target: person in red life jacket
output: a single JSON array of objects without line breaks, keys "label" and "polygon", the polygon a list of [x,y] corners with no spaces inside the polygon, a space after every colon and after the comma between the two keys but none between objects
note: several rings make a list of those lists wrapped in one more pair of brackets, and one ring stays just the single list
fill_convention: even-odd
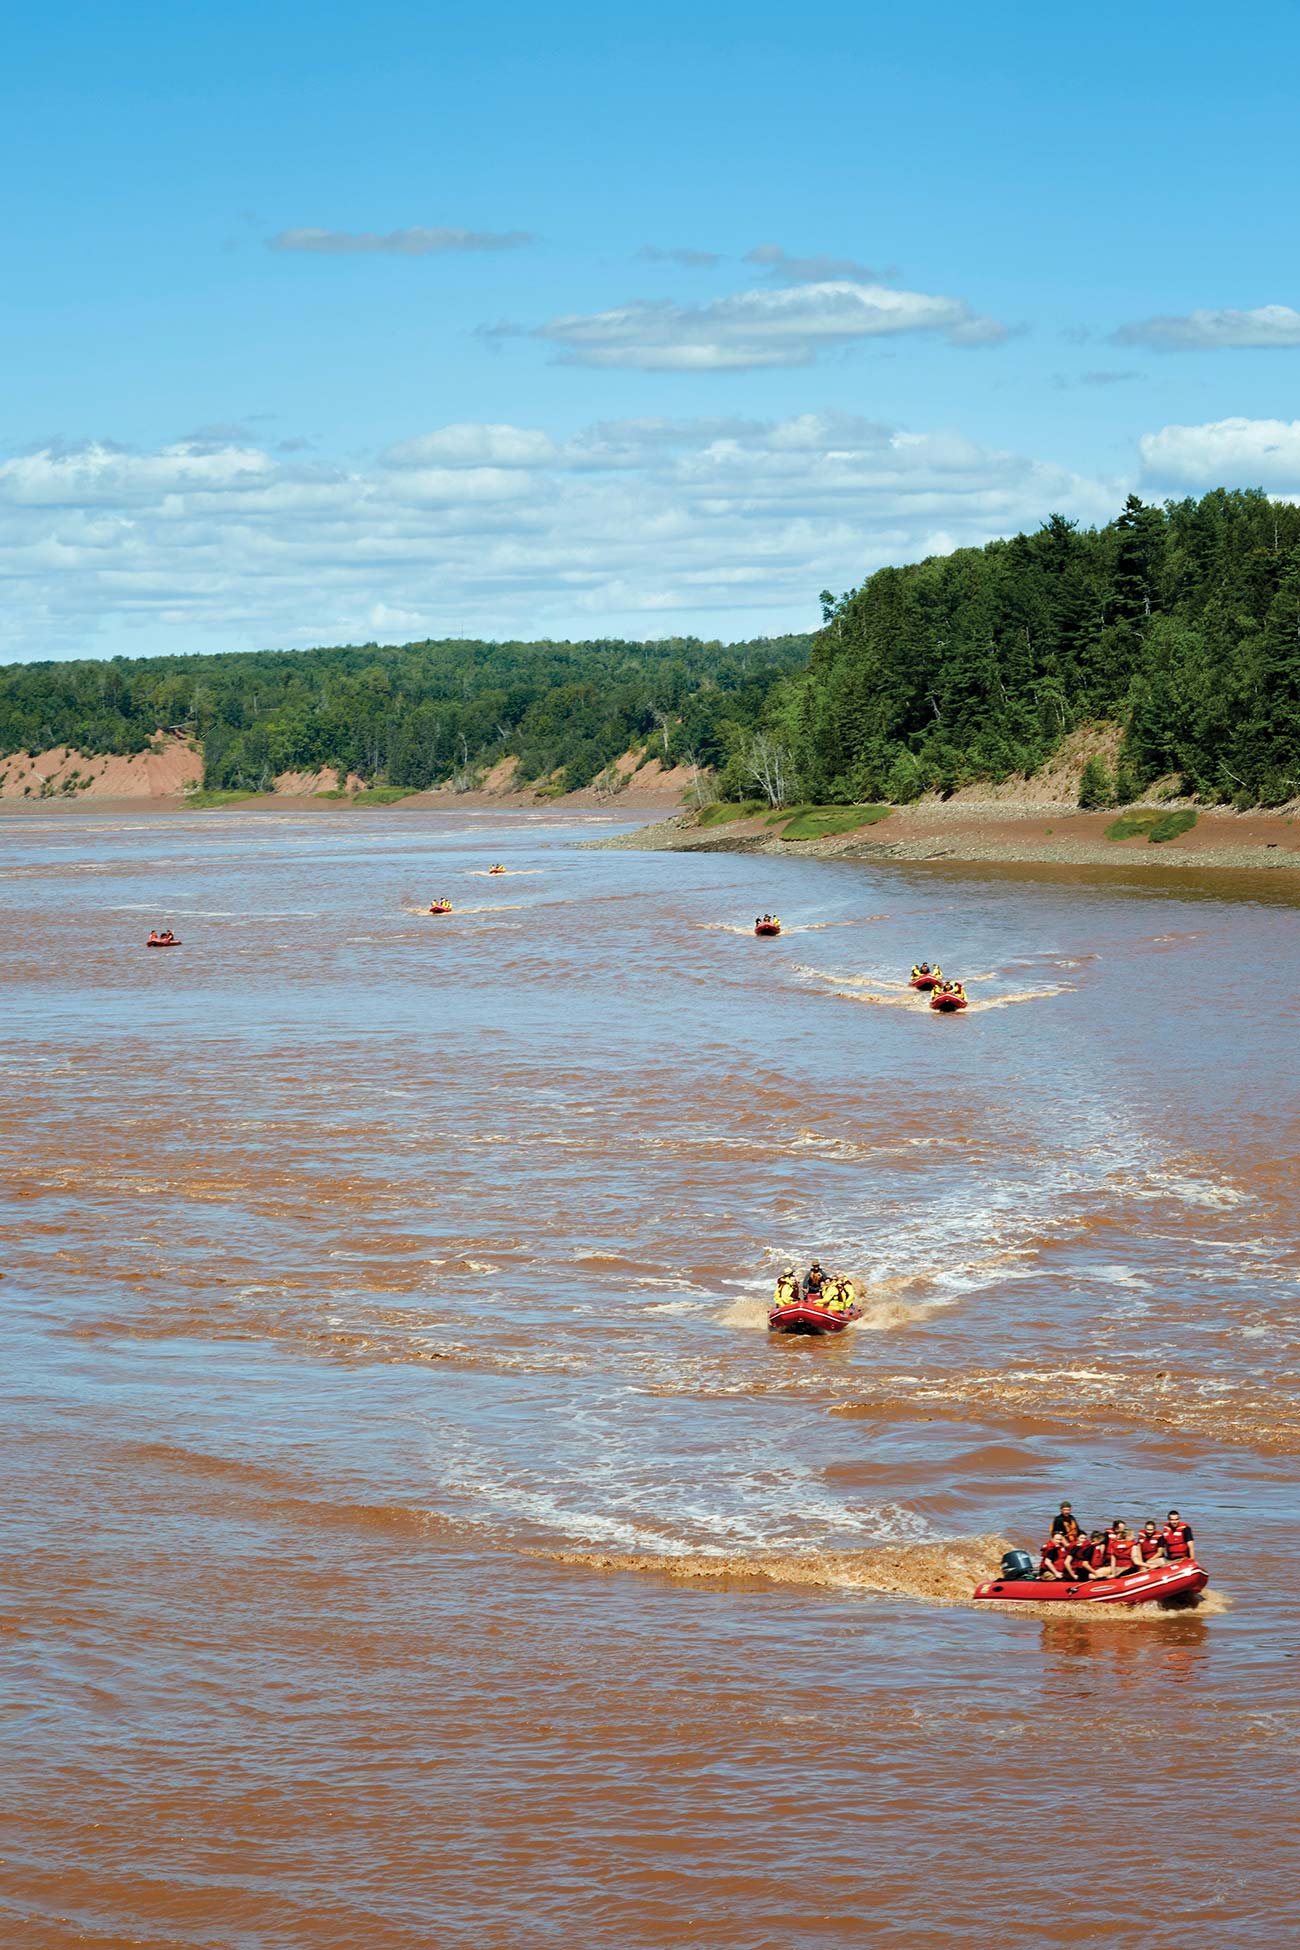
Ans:
[{"label": "person in red life jacket", "polygon": [[1074,1540],[1067,1545],[1068,1555],[1067,1573],[1073,1582],[1086,1582],[1093,1576],[1093,1556],[1096,1547],[1084,1531],[1080,1530]]},{"label": "person in red life jacket", "polygon": [[1086,1565],[1089,1577],[1107,1576],[1108,1533],[1103,1530],[1095,1528],[1086,1540],[1081,1539],[1080,1550],[1080,1561]]},{"label": "person in red life jacket", "polygon": [[1189,1525],[1182,1521],[1177,1510],[1170,1510],[1165,1528],[1161,1534],[1161,1543],[1170,1562],[1196,1562],[1193,1533]]},{"label": "person in red life jacket", "polygon": [[1136,1538],[1130,1534],[1124,1520],[1116,1518],[1107,1543],[1107,1557],[1112,1576],[1120,1577],[1129,1575],[1142,1567]]},{"label": "person in red life jacket", "polygon": [[1062,1536],[1049,1537],[1042,1550],[1037,1575],[1039,1581],[1067,1580],[1071,1575],[1069,1567],[1071,1552],[1071,1547]]},{"label": "person in red life jacket", "polygon": [[1137,1539],[1138,1553],[1143,1567],[1153,1568],[1167,1560],[1163,1543],[1155,1519],[1147,1519]]}]

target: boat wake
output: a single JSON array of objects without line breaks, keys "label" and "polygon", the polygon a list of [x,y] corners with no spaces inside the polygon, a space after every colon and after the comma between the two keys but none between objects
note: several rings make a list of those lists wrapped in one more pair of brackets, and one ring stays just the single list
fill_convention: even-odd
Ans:
[{"label": "boat wake", "polygon": [[[994,1600],[974,1600],[974,1590],[1011,1546],[999,1535],[987,1534],[941,1541],[870,1547],[858,1550],[769,1553],[750,1549],[720,1552],[613,1552],[578,1549],[533,1549],[524,1554],[599,1572],[650,1575],[681,1583],[757,1589],[802,1588],[832,1592],[858,1592],[942,1607],[961,1607],[1061,1621],[1062,1605],[1021,1601],[1000,1605]],[[1147,1605],[1103,1608],[1085,1613],[1088,1626],[1176,1620],[1189,1614]],[[1232,1603],[1223,1592],[1205,1592],[1195,1608],[1197,1617],[1226,1613]],[[1083,1623],[1084,1611],[1072,1609],[1070,1623]]]},{"label": "boat wake", "polygon": [[650,1574],[677,1582],[756,1587],[799,1587],[839,1592],[853,1591],[911,1598],[938,1605],[973,1604],[973,1591],[1011,1546],[998,1536],[989,1535],[934,1542],[882,1545],[847,1551],[815,1550],[771,1553],[751,1548],[713,1552],[609,1552],[581,1549],[549,1549],[532,1553],[555,1561],[600,1571]]},{"label": "boat wake", "polygon": [[[822,986],[828,992],[840,998],[867,1005],[901,1008],[915,1012],[931,1013],[927,994],[911,989],[910,984],[872,976],[841,975],[804,965],[795,970],[799,975]],[[980,1013],[1072,992],[1069,984],[1059,983],[982,998],[968,995],[968,1013]],[[968,978],[968,985],[991,978],[981,975]]]}]

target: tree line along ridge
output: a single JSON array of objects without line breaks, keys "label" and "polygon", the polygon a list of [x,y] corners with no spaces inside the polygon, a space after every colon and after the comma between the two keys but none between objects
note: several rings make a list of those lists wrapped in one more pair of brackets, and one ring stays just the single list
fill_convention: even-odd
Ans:
[{"label": "tree line along ridge", "polygon": [[474,781],[503,757],[515,759],[519,779],[567,790],[592,784],[627,750],[644,750],[713,775],[721,796],[830,804],[892,803],[1038,771],[1080,725],[1109,722],[1123,730],[1114,771],[1094,758],[1081,783],[1085,803],[1125,803],[1161,778],[1202,799],[1273,805],[1300,796],[1300,508],[1256,490],[1217,489],[1201,498],[1150,505],[1131,495],[1115,521],[1090,529],[1053,514],[1036,531],[877,572],[838,599],[823,591],[821,628],[814,633],[727,644],[686,637],[650,642],[440,642],[16,665],[0,670],[0,749],[9,753],[67,745],[87,754],[142,751],[159,725],[183,729],[203,748],[207,787],[264,790],[280,772],[328,768],[406,790]]}]

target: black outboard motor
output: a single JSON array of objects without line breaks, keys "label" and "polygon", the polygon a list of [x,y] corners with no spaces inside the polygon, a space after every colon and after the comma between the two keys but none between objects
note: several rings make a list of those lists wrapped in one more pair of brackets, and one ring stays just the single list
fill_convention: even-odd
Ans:
[{"label": "black outboard motor", "polygon": [[1036,1581],[1036,1568],[1033,1559],[1029,1553],[1023,1550],[1012,1550],[1003,1554],[999,1576],[1001,1580]]}]

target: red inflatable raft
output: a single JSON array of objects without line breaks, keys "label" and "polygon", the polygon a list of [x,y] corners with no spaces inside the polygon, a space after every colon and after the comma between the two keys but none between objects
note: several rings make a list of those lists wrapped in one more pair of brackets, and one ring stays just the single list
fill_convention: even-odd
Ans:
[{"label": "red inflatable raft", "polygon": [[149,948],[167,948],[182,945],[179,939],[174,938],[169,940],[154,939],[146,941],[145,946]]},{"label": "red inflatable raft", "polygon": [[445,903],[432,903],[428,911],[431,914],[447,914],[453,911],[450,901]]},{"label": "red inflatable raft", "polygon": [[754,931],[757,936],[775,936],[780,934],[782,925],[778,922],[757,922]]},{"label": "red inflatable raft", "polygon": [[957,995],[950,992],[935,992],[930,995],[929,1005],[930,1009],[941,1012],[952,1012],[963,1010],[968,1006],[967,999],[964,995]]},{"label": "red inflatable raft", "polygon": [[924,992],[936,988],[943,977],[931,974],[924,974],[911,978],[910,984],[911,988]]},{"label": "red inflatable raft", "polygon": [[769,1312],[769,1331],[807,1335],[835,1334],[841,1332],[853,1321],[860,1317],[861,1309],[855,1302],[847,1310],[831,1312],[815,1301],[805,1298],[784,1306],[771,1308]]},{"label": "red inflatable raft", "polygon": [[1195,1562],[1180,1562],[1135,1572],[1123,1577],[1090,1580],[1075,1584],[1061,1580],[996,1579],[976,1587],[974,1598],[1004,1602],[1027,1601],[1041,1603],[1133,1605],[1151,1602],[1173,1607],[1193,1604],[1208,1581],[1208,1573]]}]

